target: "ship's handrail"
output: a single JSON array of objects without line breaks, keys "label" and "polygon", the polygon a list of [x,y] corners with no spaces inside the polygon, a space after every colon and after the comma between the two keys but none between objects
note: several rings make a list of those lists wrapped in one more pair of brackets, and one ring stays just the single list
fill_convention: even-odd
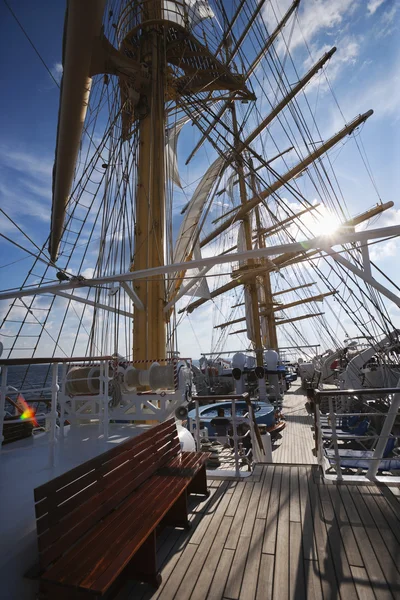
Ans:
[{"label": "ship's handrail", "polygon": [[72,364],[82,362],[95,362],[109,360],[114,360],[116,357],[105,355],[107,356],[97,356],[75,357],[44,357],[24,358],[20,358],[4,359],[0,358],[0,367],[5,366],[18,366],[44,364],[67,363]]},{"label": "ship's handrail", "polygon": [[[92,357],[63,357],[59,358],[49,357],[26,359],[5,359],[0,361],[1,373],[0,398],[0,452],[4,438],[3,430],[5,419],[5,406],[7,395],[11,392],[8,383],[8,373],[9,367],[14,366],[38,364],[51,364],[51,387],[34,387],[33,392],[46,391],[51,391],[50,411],[43,414],[50,424],[49,447],[49,465],[54,467],[55,459],[55,450],[57,431],[57,421],[59,417],[62,437],[65,417],[63,404],[59,415],[57,407],[59,399],[59,391],[65,392],[66,375],[68,364],[72,365],[78,363],[95,363],[100,365],[98,398],[103,401],[103,412],[99,417],[106,437],[108,433],[108,382],[107,365],[116,357],[108,356],[94,356]],[[30,388],[22,389],[12,388],[12,394],[24,394],[30,391]],[[58,371],[60,363],[63,365],[63,373],[60,379]],[[33,416],[43,417],[41,413]],[[40,403],[40,397],[34,400]],[[14,421],[19,423],[19,418]],[[13,422],[8,419],[8,423]]]},{"label": "ship's handrail", "polygon": [[[234,471],[224,470],[224,476],[231,477],[241,477],[240,464],[241,455],[239,445],[242,439],[250,436],[253,455],[253,464],[264,460],[264,457],[260,455],[258,444],[254,427],[254,420],[247,410],[246,415],[238,417],[236,413],[236,404],[238,401],[249,400],[250,396],[247,391],[243,394],[226,394],[218,396],[197,396],[193,398],[195,405],[195,419],[190,424],[190,430],[196,441],[197,451],[201,446],[201,433],[200,422],[201,420],[199,399],[215,400],[216,403],[225,400],[231,402],[231,414],[228,418],[231,423],[232,429],[232,435],[226,435],[226,438],[233,441],[234,459]],[[237,429],[240,424],[247,424],[250,430],[243,435],[238,434]],[[207,438],[213,440],[218,440],[222,436],[207,434]],[[218,473],[217,471],[212,473]]]},{"label": "ship's handrail", "polygon": [[[381,461],[387,459],[384,455],[389,439],[394,437],[398,440],[400,436],[394,436],[392,432],[400,407],[400,380],[397,387],[324,390],[309,390],[307,396],[313,405],[315,440],[315,451],[318,458],[318,462],[326,478],[341,481],[371,481],[379,480],[386,481],[389,477],[377,475]],[[363,455],[362,460],[363,464],[369,465],[365,475],[347,475],[342,472],[342,463],[346,469],[351,457],[347,456],[341,456],[339,442],[344,439],[344,433],[346,441],[361,441],[368,442],[375,439],[370,450],[371,454]],[[334,408],[334,399],[342,398],[347,399],[363,397],[365,396],[385,397],[390,403],[387,412],[377,410],[373,412],[365,411],[356,411],[352,408],[347,411],[345,407],[340,410]],[[362,435],[350,431],[343,432],[337,431],[340,424],[340,419],[354,416],[380,418],[384,420],[381,430],[370,434]],[[323,398],[328,399],[328,421],[331,428],[328,436],[325,431],[325,441],[323,428],[321,424],[321,414],[320,405]],[[328,439],[333,450],[333,457],[328,458],[324,450],[324,443]],[[400,478],[391,475],[389,480],[395,483],[400,482]],[[336,472],[334,476],[326,474],[327,470],[332,470],[332,464]],[[354,455],[354,464],[357,464],[357,455]]]}]

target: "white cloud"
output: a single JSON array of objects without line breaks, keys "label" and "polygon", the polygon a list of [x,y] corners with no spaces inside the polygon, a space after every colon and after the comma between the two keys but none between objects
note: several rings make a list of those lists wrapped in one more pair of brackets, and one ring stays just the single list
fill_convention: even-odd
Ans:
[{"label": "white cloud", "polygon": [[383,38],[388,36],[392,34],[399,27],[394,24],[395,17],[397,13],[399,6],[399,2],[395,3],[390,9],[384,12],[379,22],[379,26],[380,28],[376,35],[378,39],[379,38]]},{"label": "white cloud", "polygon": [[[298,21],[293,30],[293,34],[291,38],[290,47],[292,51],[305,41],[308,42],[312,41],[321,31],[326,30],[338,29],[343,23],[345,16],[351,15],[358,6],[358,2],[353,0],[312,0],[300,5],[300,9],[298,15]],[[291,0],[285,0],[281,2],[275,1],[269,5],[269,2],[263,12],[263,16],[271,32],[276,26],[277,22],[287,10],[291,4]]]},{"label": "white cloud", "polygon": [[56,80],[59,84],[60,82],[62,77],[63,71],[63,67],[61,63],[60,62],[56,62],[51,69],[50,69],[53,76]]},{"label": "white cloud", "polygon": [[88,267],[82,271],[81,274],[85,279],[89,279],[93,278],[94,274],[94,268],[90,267]]},{"label": "white cloud", "polygon": [[[325,67],[326,74],[328,75],[330,85],[337,79],[342,70],[346,67],[351,66],[356,64],[360,51],[361,37],[347,36],[341,40],[337,50]],[[315,62],[325,54],[332,47],[326,44],[318,48],[311,46],[311,56],[308,56],[304,63],[305,68],[310,69]],[[314,77],[306,88],[308,92],[314,88],[318,88],[319,92],[324,92],[330,90],[327,80],[321,73],[321,78]]]},{"label": "white cloud", "polygon": [[382,5],[385,0],[369,0],[367,7],[368,15],[370,16],[374,14],[378,8]]},{"label": "white cloud", "polygon": [[399,252],[399,248],[398,241],[394,239],[391,239],[375,245],[370,248],[370,258],[375,262],[379,262],[387,258],[396,256]]},{"label": "white cloud", "polygon": [[27,152],[24,150],[16,150],[7,145],[3,144],[0,147],[0,160],[2,164],[10,168],[18,171],[26,175],[29,175],[37,179],[43,177],[50,178],[52,173],[53,164],[53,160],[40,154],[40,157],[32,152]]}]

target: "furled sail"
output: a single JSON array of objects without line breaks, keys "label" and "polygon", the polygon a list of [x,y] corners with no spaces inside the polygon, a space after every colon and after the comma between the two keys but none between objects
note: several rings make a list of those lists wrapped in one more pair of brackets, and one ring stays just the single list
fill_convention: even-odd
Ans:
[{"label": "furled sail", "polygon": [[189,21],[189,27],[192,28],[205,19],[214,17],[214,13],[209,5],[208,0],[186,0],[178,2],[174,0],[164,0],[163,6],[164,8],[164,19],[175,23],[184,27]]},{"label": "furled sail", "polygon": [[167,129],[166,136],[165,156],[167,177],[173,181],[178,187],[182,187],[180,180],[177,161],[177,148],[178,138],[183,126],[191,120],[187,115]]},{"label": "furled sail", "polygon": [[180,228],[174,250],[173,257],[173,262],[177,263],[185,261],[193,252],[195,238],[196,238],[198,224],[205,204],[210,193],[215,183],[223,168],[225,161],[224,157],[218,157],[209,167],[196,189],[190,202],[183,221]]}]

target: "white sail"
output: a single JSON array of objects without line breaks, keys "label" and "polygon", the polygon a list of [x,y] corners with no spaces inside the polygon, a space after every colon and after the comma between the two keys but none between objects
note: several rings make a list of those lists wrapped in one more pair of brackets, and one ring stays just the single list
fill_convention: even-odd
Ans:
[{"label": "white sail", "polygon": [[174,250],[173,257],[173,262],[177,263],[182,262],[193,252],[195,239],[197,232],[197,228],[204,206],[211,191],[223,167],[225,160],[223,157],[218,157],[208,169],[196,189],[190,202],[183,221],[180,228]]},{"label": "white sail", "polygon": [[188,14],[191,28],[193,27],[203,20],[207,18],[212,18],[215,16],[213,11],[210,6],[208,0],[185,0],[185,3],[188,7]]},{"label": "white sail", "polygon": [[205,19],[214,17],[214,13],[209,5],[208,0],[186,0],[178,2],[174,0],[164,0],[163,6],[164,10],[164,19],[178,24],[183,27],[188,23],[190,28],[192,28]]},{"label": "white sail", "polygon": [[[210,291],[208,285],[207,280],[204,276],[199,278],[197,282],[191,287],[185,295],[193,297],[205,298],[210,299],[211,297]],[[184,287],[196,277],[200,274],[200,269],[191,269],[186,272],[186,276],[183,282],[182,286]],[[197,260],[202,258],[201,253],[200,244],[197,238],[193,251],[193,258]]]},{"label": "white sail", "polygon": [[190,117],[185,116],[167,129],[166,136],[165,156],[166,170],[167,177],[173,181],[178,187],[182,187],[180,180],[177,161],[177,144],[179,135],[184,125],[190,121]]}]

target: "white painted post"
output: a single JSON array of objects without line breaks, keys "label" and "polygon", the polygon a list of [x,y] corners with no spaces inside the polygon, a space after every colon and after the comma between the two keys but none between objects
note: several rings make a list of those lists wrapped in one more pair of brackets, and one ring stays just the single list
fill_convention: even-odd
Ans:
[{"label": "white painted post", "polygon": [[315,434],[317,437],[317,458],[319,466],[323,469],[324,463],[324,459],[322,441],[322,432],[320,416],[320,402],[315,403]]},{"label": "white painted post", "polygon": [[196,421],[196,430],[195,434],[197,447],[197,451],[200,451],[200,425],[199,406],[199,402],[197,398],[195,398]]},{"label": "white painted post", "polygon": [[59,398],[60,402],[60,429],[59,433],[62,440],[64,439],[64,432],[65,410],[65,399],[66,385],[67,367],[67,363],[63,363],[62,369],[61,384],[61,393]]},{"label": "white painted post", "polygon": [[236,419],[236,413],[235,400],[232,400],[231,405],[232,406],[231,411],[232,416],[233,434],[234,451],[235,467],[236,476],[239,477],[240,475],[239,463],[238,448],[237,428]]},{"label": "white painted post", "polygon": [[5,413],[5,401],[7,390],[7,384],[8,366],[2,366],[1,390],[0,401],[0,451],[4,440],[3,430]]},{"label": "white painted post", "polygon": [[272,451],[272,447],[271,436],[269,432],[266,432],[265,434],[261,436],[262,441],[264,449],[265,459],[264,457],[264,462],[269,463],[273,463]]},{"label": "white painted post", "polygon": [[108,372],[109,374],[108,366],[107,362],[102,361],[101,364],[100,374],[103,385],[103,400],[104,404],[103,409],[103,425],[104,441],[108,440],[109,430],[109,408],[108,385],[109,379]]},{"label": "white painted post", "polygon": [[336,425],[336,415],[333,410],[333,405],[332,398],[333,397],[329,396],[329,412],[331,424],[332,432],[332,438],[333,442],[336,465],[337,478],[340,482],[343,478],[341,470],[340,459],[337,436]]},{"label": "white painted post", "polygon": [[250,430],[252,447],[254,460],[256,463],[260,463],[264,462],[264,458],[261,453],[258,444],[255,433],[253,418],[253,409],[252,404],[249,409],[248,419]]},{"label": "white painted post", "polygon": [[54,467],[55,461],[56,428],[57,410],[57,400],[59,388],[58,383],[58,364],[54,363],[52,366],[51,405],[50,422],[50,431],[49,454],[49,463],[50,467]]},{"label": "white painted post", "polygon": [[[375,479],[379,464],[379,463],[382,458],[389,438],[400,407],[400,392],[394,395],[381,432],[378,442],[374,451],[373,458],[371,459],[371,463],[366,475],[367,479]],[[400,380],[399,380],[396,387],[400,387]]]}]

